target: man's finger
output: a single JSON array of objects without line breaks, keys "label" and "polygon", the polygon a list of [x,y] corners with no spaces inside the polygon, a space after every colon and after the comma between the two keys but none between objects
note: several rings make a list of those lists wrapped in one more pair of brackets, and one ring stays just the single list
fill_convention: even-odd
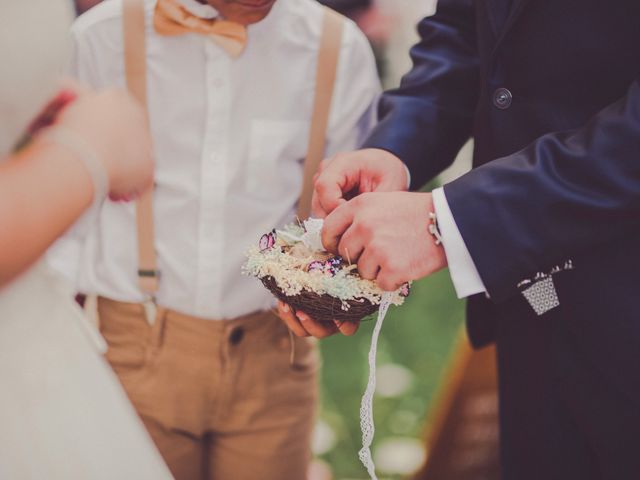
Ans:
[{"label": "man's finger", "polygon": [[363,252],[358,261],[358,270],[361,277],[368,280],[375,280],[378,276],[380,270],[380,266],[376,259],[371,250],[365,248],[364,252]]},{"label": "man's finger", "polygon": [[347,160],[344,155],[339,155],[329,160],[323,162],[323,169],[317,178],[314,183],[315,192],[318,197],[318,201],[323,210],[328,214],[338,207],[346,199],[345,195],[349,192],[357,188],[360,176],[359,169],[356,162],[352,159]]},{"label": "man's finger", "polygon": [[303,312],[298,311],[297,316],[300,321],[303,328],[311,335],[319,339],[325,338],[334,334],[339,330],[336,325],[332,323],[325,323],[317,322]]},{"label": "man's finger", "polygon": [[338,251],[342,258],[351,264],[358,263],[358,260],[365,248],[364,245],[364,239],[355,233],[356,230],[351,225],[342,236],[339,242]]},{"label": "man's finger", "polygon": [[340,332],[341,333],[346,336],[350,336],[354,335],[357,331],[359,327],[360,321],[354,322],[349,321],[341,322],[334,319],[334,322]]},{"label": "man's finger", "polygon": [[402,286],[408,280],[402,280],[398,278],[393,274],[383,267],[378,274],[376,281],[378,287],[385,291],[392,292],[396,290]]},{"label": "man's finger", "polygon": [[338,207],[345,199],[343,195],[351,189],[348,180],[345,176],[336,174],[329,172],[324,172],[318,179],[315,184],[315,192],[317,199],[319,205],[324,212],[330,213]]},{"label": "man's finger", "polygon": [[277,307],[278,314],[281,319],[285,324],[296,336],[301,337],[308,337],[309,333],[304,329],[295,315],[292,310],[291,307],[279,301]]},{"label": "man's finger", "polygon": [[322,232],[322,242],[326,250],[334,253],[338,253],[338,245],[342,236],[352,223],[355,209],[352,203],[347,203],[345,202],[327,216],[325,220]]}]

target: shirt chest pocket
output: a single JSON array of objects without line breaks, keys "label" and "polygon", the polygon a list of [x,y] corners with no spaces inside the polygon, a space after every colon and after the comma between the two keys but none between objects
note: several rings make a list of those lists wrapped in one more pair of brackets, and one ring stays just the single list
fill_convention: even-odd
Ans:
[{"label": "shirt chest pocket", "polygon": [[272,197],[299,188],[302,182],[303,161],[307,151],[309,123],[304,121],[260,120],[251,121],[246,188],[253,195],[260,197]]}]

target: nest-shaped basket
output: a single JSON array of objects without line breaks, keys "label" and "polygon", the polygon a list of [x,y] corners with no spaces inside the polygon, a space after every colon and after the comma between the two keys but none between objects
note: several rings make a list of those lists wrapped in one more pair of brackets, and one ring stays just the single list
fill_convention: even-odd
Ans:
[{"label": "nest-shaped basket", "polygon": [[295,311],[300,310],[307,314],[316,321],[323,322],[332,322],[335,320],[342,322],[355,322],[378,311],[380,305],[375,305],[366,299],[362,299],[348,300],[344,301],[326,294],[320,295],[317,293],[305,290],[294,296],[286,296],[277,284],[273,277],[265,277],[261,279],[263,284],[274,296],[294,309]]},{"label": "nest-shaped basket", "polygon": [[374,282],[360,278],[356,266],[347,261],[324,250],[321,239],[322,220],[308,219],[301,224],[285,226],[283,230],[274,230],[262,236],[257,245],[250,247],[247,253],[247,261],[243,268],[244,273],[259,279],[266,288],[278,299],[287,304],[295,311],[303,311],[316,321],[323,322],[356,322],[377,312],[386,295],[385,301],[395,305],[401,305],[410,292],[410,284],[405,284],[395,292],[386,293],[377,287]]}]

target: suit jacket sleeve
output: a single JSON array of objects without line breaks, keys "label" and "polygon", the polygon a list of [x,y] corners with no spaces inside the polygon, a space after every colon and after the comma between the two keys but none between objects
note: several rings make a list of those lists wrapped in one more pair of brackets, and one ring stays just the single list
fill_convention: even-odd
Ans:
[{"label": "suit jacket sleeve", "polygon": [[493,299],[499,301],[515,293],[518,282],[540,271],[545,272],[576,254],[593,250],[598,246],[637,231],[640,226],[640,79],[636,79],[625,97],[601,111],[587,125],[573,131],[546,134],[523,150],[507,157],[490,162],[446,186],[445,191],[452,213],[483,281]]},{"label": "suit jacket sleeve", "polygon": [[403,79],[400,87],[384,94],[379,107],[380,122],[366,142],[365,147],[387,149],[404,161],[411,171],[412,188],[419,188],[452,163],[461,147],[470,138],[475,107],[477,102],[479,79],[479,61],[477,57],[475,11],[472,0],[439,0],[436,14],[421,21],[418,27],[421,40],[411,51],[413,68]]}]

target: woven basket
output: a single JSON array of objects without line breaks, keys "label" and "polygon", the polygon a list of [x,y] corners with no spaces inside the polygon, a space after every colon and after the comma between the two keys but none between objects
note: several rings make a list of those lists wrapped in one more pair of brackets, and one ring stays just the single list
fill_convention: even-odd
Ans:
[{"label": "woven basket", "polygon": [[261,280],[264,285],[274,296],[294,309],[302,311],[315,320],[321,322],[332,322],[336,320],[343,322],[355,322],[378,311],[380,305],[375,305],[365,299],[353,300],[349,300],[345,302],[350,307],[346,310],[343,309],[343,303],[340,299],[327,295],[320,295],[314,292],[304,290],[299,294],[295,296],[286,296],[278,286],[273,277],[264,277]]}]

